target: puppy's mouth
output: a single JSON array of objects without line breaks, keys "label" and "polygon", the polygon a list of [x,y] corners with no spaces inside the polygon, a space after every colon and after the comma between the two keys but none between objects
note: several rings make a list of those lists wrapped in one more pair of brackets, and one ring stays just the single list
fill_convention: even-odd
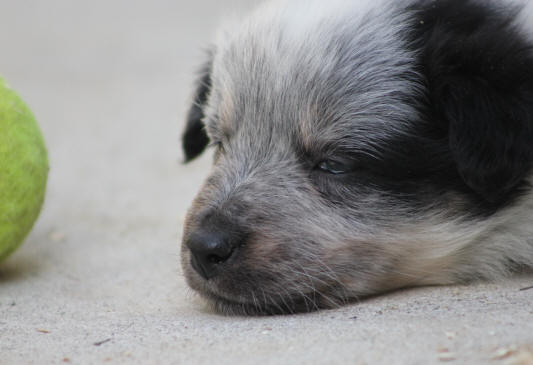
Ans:
[{"label": "puppy's mouth", "polygon": [[232,316],[258,316],[279,315],[292,313],[296,313],[296,308],[282,302],[278,303],[267,299],[262,299],[258,297],[251,301],[241,301],[230,299],[220,295],[215,294],[209,291],[201,291],[200,294],[203,298],[207,300],[208,305],[216,312],[222,314]]},{"label": "puppy's mouth", "polygon": [[299,291],[292,293],[287,290],[283,290],[283,292],[272,293],[257,286],[254,290],[250,290],[238,295],[234,295],[224,292],[213,282],[203,281],[192,286],[207,302],[211,309],[218,313],[233,316],[260,316],[293,314],[311,312],[317,311],[323,309],[328,309],[340,307],[349,301],[345,296],[334,294],[336,290]]},{"label": "puppy's mouth", "polygon": [[325,303],[323,296],[315,293],[301,293],[300,296],[292,296],[288,297],[278,296],[278,298],[262,298],[258,296],[251,300],[242,302],[225,298],[225,297],[214,294],[210,292],[202,292],[199,294],[206,299],[209,306],[215,311],[224,315],[237,316],[243,315],[248,316],[263,316],[276,315],[293,314],[311,312],[329,308],[340,307],[343,303],[339,302]]},{"label": "puppy's mouth", "polygon": [[[275,262],[276,271],[271,264],[257,265],[256,260],[252,266],[245,257],[233,257],[223,262],[212,265],[211,270],[216,274],[209,276],[195,266],[190,251],[186,249],[182,254],[182,264],[188,285],[207,301],[208,305],[216,312],[227,315],[272,315],[291,314],[316,311],[322,309],[337,308],[351,301],[346,291],[344,284],[332,270],[326,266],[322,271],[319,263],[302,261],[295,262],[283,261]],[[221,265],[215,270],[215,265]]]}]

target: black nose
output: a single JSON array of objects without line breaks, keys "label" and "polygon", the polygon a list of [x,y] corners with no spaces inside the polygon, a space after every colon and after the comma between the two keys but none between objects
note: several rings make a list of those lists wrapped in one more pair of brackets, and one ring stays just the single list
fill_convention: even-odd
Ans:
[{"label": "black nose", "polygon": [[191,262],[192,266],[200,275],[206,279],[209,279],[215,276],[220,272],[222,264],[228,260],[235,253],[235,248],[231,243],[229,237],[222,232],[214,232],[202,231],[200,230],[190,235],[186,242],[187,247],[190,249],[191,255]]}]

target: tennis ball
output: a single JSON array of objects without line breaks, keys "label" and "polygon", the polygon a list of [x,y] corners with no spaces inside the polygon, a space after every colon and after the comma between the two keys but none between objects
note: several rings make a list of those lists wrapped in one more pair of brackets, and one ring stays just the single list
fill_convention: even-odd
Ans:
[{"label": "tennis ball", "polygon": [[31,229],[39,214],[44,199],[48,170],[48,162],[47,153],[41,133],[30,110],[20,97],[6,85],[5,81],[0,76],[0,261],[5,258],[19,246]]}]

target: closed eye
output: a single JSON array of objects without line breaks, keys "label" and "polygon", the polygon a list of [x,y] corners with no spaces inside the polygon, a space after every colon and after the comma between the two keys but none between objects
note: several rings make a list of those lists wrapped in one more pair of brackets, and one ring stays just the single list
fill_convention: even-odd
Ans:
[{"label": "closed eye", "polygon": [[222,143],[221,141],[217,141],[214,140],[210,141],[210,142],[207,147],[212,148],[212,147],[215,148],[222,148],[223,146],[222,147]]},{"label": "closed eye", "polygon": [[214,140],[209,143],[208,147],[213,147],[214,149],[214,161],[216,162],[221,156],[225,154],[225,150],[224,145],[221,141],[215,140]]},{"label": "closed eye", "polygon": [[323,172],[335,175],[339,175],[348,173],[353,172],[356,168],[353,162],[349,161],[343,161],[331,159],[327,159],[329,160],[324,160],[320,162],[320,163],[316,165],[316,169],[317,169]]}]

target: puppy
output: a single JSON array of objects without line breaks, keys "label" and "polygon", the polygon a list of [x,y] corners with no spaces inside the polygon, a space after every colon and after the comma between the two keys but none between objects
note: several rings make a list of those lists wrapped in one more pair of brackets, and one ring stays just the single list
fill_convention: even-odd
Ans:
[{"label": "puppy", "polygon": [[265,3],[243,23],[221,33],[202,72],[182,140],[187,161],[191,161],[209,145],[214,147],[214,167],[187,214],[182,246],[182,266],[189,285],[223,313],[259,314],[288,313],[334,307],[361,297],[408,286],[452,284],[481,279],[498,279],[514,271],[533,267],[533,30],[533,2],[474,0],[290,0]]}]

